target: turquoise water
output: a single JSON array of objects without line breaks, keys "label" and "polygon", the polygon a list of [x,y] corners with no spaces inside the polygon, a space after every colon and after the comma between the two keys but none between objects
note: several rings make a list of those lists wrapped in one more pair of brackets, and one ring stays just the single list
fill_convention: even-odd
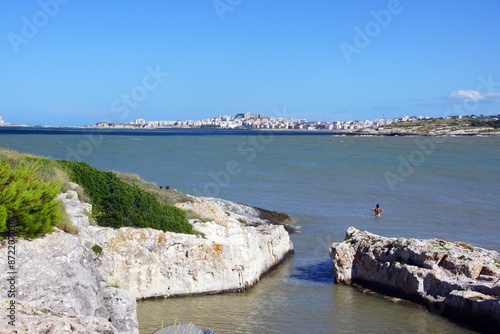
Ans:
[{"label": "turquoise water", "polygon": [[[223,135],[214,135],[210,132],[199,132],[195,134],[175,133],[169,135],[155,136],[132,135],[106,136],[78,134],[0,134],[0,146],[57,158],[79,158],[99,168],[136,173],[148,180],[195,195],[215,196],[291,214],[301,228],[301,233],[292,236],[296,252],[292,258],[246,293],[138,302],[138,310],[141,333],[147,333],[164,323],[192,322],[220,333],[280,333],[429,332],[469,332],[465,328],[426,311],[388,302],[379,298],[364,295],[351,288],[333,284],[327,245],[343,239],[347,227],[352,226],[386,236],[396,236],[426,238],[435,237],[467,242],[473,245],[500,251],[499,203],[500,193],[500,137],[350,137],[334,135],[287,135],[283,133],[234,132]],[[379,219],[374,218],[370,209],[379,202],[384,211]]]}]

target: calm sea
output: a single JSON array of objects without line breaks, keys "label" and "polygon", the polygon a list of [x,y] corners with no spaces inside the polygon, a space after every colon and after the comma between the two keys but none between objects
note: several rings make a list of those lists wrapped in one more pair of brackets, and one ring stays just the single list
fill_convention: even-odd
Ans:
[{"label": "calm sea", "polygon": [[[0,147],[65,159],[79,159],[105,170],[117,170],[138,174],[146,180],[199,196],[214,196],[291,214],[302,231],[292,237],[296,252],[292,258],[246,293],[143,301],[137,302],[141,333],[150,333],[162,324],[190,322],[219,333],[427,333],[465,333],[473,331],[427,311],[386,301],[379,298],[365,295],[352,288],[333,284],[328,246],[331,242],[343,240],[347,227],[352,226],[386,236],[398,236],[418,238],[444,238],[500,251],[500,137],[352,137],[326,133],[229,131],[225,132],[192,130],[188,131],[123,132],[113,135],[88,132],[0,132]],[[370,209],[378,203],[384,210],[381,219],[374,218]]]}]

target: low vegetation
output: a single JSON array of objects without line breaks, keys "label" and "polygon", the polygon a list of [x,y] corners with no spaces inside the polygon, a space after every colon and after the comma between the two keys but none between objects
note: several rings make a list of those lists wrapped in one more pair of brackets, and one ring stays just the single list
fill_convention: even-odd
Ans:
[{"label": "low vegetation", "polygon": [[462,130],[481,127],[486,128],[492,128],[491,131],[498,131],[500,128],[500,120],[492,117],[466,117],[462,118],[436,118],[394,123],[384,126],[388,129],[404,129],[418,132],[427,133],[440,130]]},{"label": "low vegetation", "polygon": [[190,209],[186,210],[185,211],[189,219],[194,219],[200,221],[204,223],[212,221],[213,219],[205,217],[194,211]]},{"label": "low vegetation", "polygon": [[63,219],[58,223],[57,228],[58,228],[66,232],[67,233],[77,235],[79,232],[79,227],[73,224],[69,216],[68,215],[64,215]]},{"label": "low vegetation", "polygon": [[41,162],[22,157],[17,157],[13,154],[2,152],[0,164],[0,234],[2,238],[8,233],[12,234],[19,238],[29,238],[33,239],[52,231],[54,226],[62,222],[65,215],[61,202],[55,200],[62,188],[62,182],[55,175],[59,172],[53,171]]},{"label": "low vegetation", "polygon": [[191,202],[193,198],[176,190],[161,188],[155,183],[146,181],[142,179],[139,175],[135,174],[122,173],[118,171],[114,171],[117,177],[124,182],[138,187],[145,191],[154,195],[160,203],[164,204],[171,205],[181,202]]},{"label": "low vegetation", "polygon": [[117,228],[125,226],[142,227],[149,227],[165,231],[171,231],[181,233],[193,233],[192,227],[188,222],[186,212],[171,205],[160,203],[155,195],[136,185],[124,182],[113,172],[101,171],[83,162],[63,160],[58,160],[57,163],[63,166],[72,181],[82,186],[89,197],[93,206],[92,215],[100,226],[104,226]]},{"label": "low vegetation", "polygon": [[470,244],[463,242],[457,242],[457,245],[459,245],[471,251],[473,251],[476,249],[471,245]]},{"label": "low vegetation", "polygon": [[97,257],[99,257],[103,255],[103,251],[102,247],[96,244],[94,244],[91,248],[93,252],[94,252]]},{"label": "low vegetation", "polygon": [[101,171],[83,162],[56,160],[0,149],[0,240],[7,235],[10,222],[15,223],[15,235],[19,238],[36,238],[52,231],[55,226],[69,233],[78,234],[78,227],[72,225],[65,212],[61,201],[55,200],[60,192],[70,189],[70,181],[79,184],[82,188],[77,189],[78,196],[90,202],[93,206],[91,217],[98,225],[118,228],[123,226],[146,227],[182,233],[193,233],[192,227],[188,222],[187,213],[170,204],[190,200],[189,197],[173,190],[161,190],[154,184],[143,181],[136,175]]},{"label": "low vegetation", "polygon": [[487,127],[500,128],[500,120],[498,119],[486,118],[488,119],[482,118],[474,118],[476,119],[471,119],[469,122],[470,126],[477,127]]}]

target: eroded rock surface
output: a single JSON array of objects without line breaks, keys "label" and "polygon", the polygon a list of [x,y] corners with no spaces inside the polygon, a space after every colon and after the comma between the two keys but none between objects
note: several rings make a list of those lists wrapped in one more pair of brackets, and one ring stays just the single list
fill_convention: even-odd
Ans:
[{"label": "eroded rock surface", "polygon": [[[135,299],[125,291],[115,291],[105,283],[105,272],[97,267],[98,258],[91,248],[95,243],[95,235],[85,212],[89,207],[80,203],[76,191],[70,190],[58,198],[63,201],[68,214],[73,224],[78,227],[79,233],[75,235],[64,232],[56,228],[53,232],[35,240],[17,240],[15,244],[15,274],[9,275],[0,281],[0,289],[4,291],[13,290],[13,294],[2,294],[0,301],[2,305],[10,305],[11,301],[15,301],[15,328],[7,323],[13,319],[3,317],[2,328],[8,333],[12,329],[22,333],[139,333],[138,328]],[[0,268],[3,274],[11,272],[5,261],[0,261]],[[7,240],[3,240],[0,247],[6,254],[9,249]],[[120,310],[116,298],[126,305],[126,313]],[[14,290],[6,278],[15,276]]]},{"label": "eroded rock surface", "polygon": [[464,243],[433,239],[386,238],[350,227],[343,242],[334,243],[330,246],[335,282],[349,285],[356,284],[374,289],[379,292],[404,298],[428,306],[434,312],[465,321],[487,328],[500,325],[500,259],[498,253]]},{"label": "eroded rock surface", "polygon": [[[266,273],[284,260],[293,250],[293,246],[283,226],[266,224],[254,216],[251,208],[232,203],[235,213],[230,212],[226,201],[215,199],[196,199],[178,206],[196,212],[202,219],[190,221],[198,234],[194,235],[180,234],[149,229],[122,228],[118,229],[98,228],[99,239],[103,240],[103,260],[106,266],[108,284],[122,288],[134,294],[135,298],[166,297],[171,296],[225,292],[232,291],[242,291],[253,285]],[[258,226],[251,226],[258,220]]]},{"label": "eroded rock surface", "polygon": [[[138,298],[159,297],[241,291],[253,285],[266,273],[284,260],[294,249],[284,226],[268,224],[258,216],[252,208],[222,200],[193,198],[192,202],[180,206],[193,211],[203,218],[191,221],[198,235],[190,235],[127,227],[116,229],[94,226],[89,221],[88,214],[92,207],[79,201],[76,191],[71,190],[59,196],[73,224],[78,228],[76,234],[70,234],[55,228],[54,232],[36,240],[17,240],[15,247],[15,298],[5,293],[0,297],[0,306],[5,310],[15,301],[15,328],[8,324],[7,310],[1,318],[0,333],[139,333],[135,303]],[[0,289],[8,292],[10,288],[8,261],[0,261],[0,269],[3,274]],[[8,243],[6,239],[0,243],[0,247],[7,258]]]}]

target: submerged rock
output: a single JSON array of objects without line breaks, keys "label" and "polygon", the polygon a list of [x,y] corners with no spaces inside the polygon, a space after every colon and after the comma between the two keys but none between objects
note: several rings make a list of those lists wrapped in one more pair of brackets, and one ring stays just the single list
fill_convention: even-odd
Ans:
[{"label": "submerged rock", "polygon": [[360,285],[388,295],[400,297],[425,305],[433,312],[474,324],[489,329],[500,326],[500,259],[498,253],[463,243],[434,239],[424,240],[420,239],[386,238],[350,227],[343,242],[333,243],[330,247],[330,256],[332,260],[335,282],[349,285]]}]

